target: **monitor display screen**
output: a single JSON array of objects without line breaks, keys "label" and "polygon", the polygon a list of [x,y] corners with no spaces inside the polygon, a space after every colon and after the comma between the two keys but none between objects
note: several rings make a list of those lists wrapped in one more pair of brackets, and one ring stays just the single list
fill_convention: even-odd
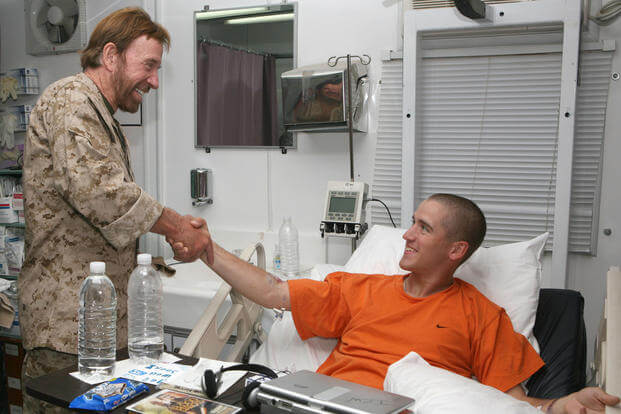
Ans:
[{"label": "monitor display screen", "polygon": [[356,199],[349,197],[340,197],[332,196],[330,199],[329,208],[329,212],[334,213],[334,212],[343,213],[354,213],[355,209],[355,205]]}]

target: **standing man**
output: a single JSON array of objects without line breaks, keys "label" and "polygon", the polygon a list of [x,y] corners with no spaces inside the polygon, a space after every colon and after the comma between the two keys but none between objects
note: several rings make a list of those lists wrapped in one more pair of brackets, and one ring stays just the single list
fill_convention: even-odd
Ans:
[{"label": "standing man", "polygon": [[[23,182],[25,195],[26,237],[25,261],[19,278],[20,318],[24,347],[27,351],[22,370],[22,382],[54,370],[77,364],[78,301],[81,283],[89,273],[89,261],[106,261],[106,272],[117,290],[117,347],[127,347],[127,280],[135,264],[138,237],[150,231],[174,239],[183,239],[185,248],[177,257],[185,261],[193,261],[205,250],[213,252],[209,232],[202,233],[191,225],[192,216],[181,216],[173,210],[164,207],[136,184],[130,163],[129,145],[114,114],[118,108],[128,112],[137,112],[145,93],[159,87],[158,74],[164,47],[168,48],[170,41],[169,33],[140,8],[125,8],[110,14],[97,25],[86,48],[81,53],[82,73],[59,80],[46,89],[32,112],[25,145]],[[50,412],[54,408],[24,394],[24,412]]]}]

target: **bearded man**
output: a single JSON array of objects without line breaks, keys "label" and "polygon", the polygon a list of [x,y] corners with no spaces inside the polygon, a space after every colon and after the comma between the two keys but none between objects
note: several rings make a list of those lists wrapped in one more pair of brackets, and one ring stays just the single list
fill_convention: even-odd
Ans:
[{"label": "bearded man", "polygon": [[[115,285],[117,296],[117,348],[127,347],[127,280],[135,265],[138,237],[150,231],[174,239],[178,237],[187,241],[184,251],[176,255],[183,261],[193,261],[205,250],[212,252],[210,235],[192,227],[192,216],[182,216],[159,203],[136,184],[130,162],[129,144],[114,114],[118,108],[132,113],[138,110],[144,94],[159,87],[158,73],[164,48],[170,47],[169,33],[140,8],[125,8],[112,13],[96,26],[87,46],[81,53],[82,73],[59,80],[47,88],[32,111],[25,145],[23,181],[27,224],[25,238],[25,259],[19,279],[20,319],[24,347],[27,351],[22,370],[22,385],[26,380],[72,365],[77,367],[78,302],[81,283],[89,273],[89,261],[105,261],[107,274]],[[24,412],[49,412],[58,410],[24,394]]]}]

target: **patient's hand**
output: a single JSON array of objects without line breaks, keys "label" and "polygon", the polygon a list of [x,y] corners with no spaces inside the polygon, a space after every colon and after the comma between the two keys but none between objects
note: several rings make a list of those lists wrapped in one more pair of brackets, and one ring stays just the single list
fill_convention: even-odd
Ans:
[{"label": "patient's hand", "polygon": [[[199,257],[209,264],[213,264],[214,253],[213,252],[213,245],[211,242],[211,237],[208,230],[206,222],[204,219],[188,216],[182,217],[189,222],[191,226],[190,228],[194,227],[194,231],[198,230],[199,237],[205,238],[210,241],[204,251],[200,252]],[[174,252],[174,258],[183,261],[187,261],[184,260],[188,253],[188,247],[182,241],[173,239],[167,236],[166,240],[171,246]],[[193,260],[197,259],[195,255]]]},{"label": "patient's hand", "polygon": [[620,403],[620,399],[603,391],[602,389],[593,387],[588,387],[560,399],[553,404],[547,414],[565,414],[580,414],[603,413],[606,406],[614,406]]}]

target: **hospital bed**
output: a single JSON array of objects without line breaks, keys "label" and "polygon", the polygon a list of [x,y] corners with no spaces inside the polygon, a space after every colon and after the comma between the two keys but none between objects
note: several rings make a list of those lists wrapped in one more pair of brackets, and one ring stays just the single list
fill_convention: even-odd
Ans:
[{"label": "hospital bed", "polygon": [[[488,297],[507,310],[516,330],[524,334],[539,351],[546,366],[530,378],[525,385],[529,396],[554,399],[585,387],[586,334],[583,316],[584,298],[577,292],[565,289],[540,289],[541,271],[540,257],[547,238],[546,234],[532,240],[479,250],[456,272],[456,276],[472,283]],[[295,371],[302,369],[316,369],[332,350],[336,340],[316,337],[302,342],[295,330],[290,314],[286,312],[282,318],[274,321],[267,338],[262,328],[260,307],[244,298],[223,282],[218,292],[181,349],[181,354],[217,358],[230,334],[235,334],[239,342],[233,346],[235,351],[229,360],[240,360],[245,346],[254,338],[260,338],[263,344],[250,358],[250,362],[261,363],[276,369]],[[374,225],[345,266],[316,265],[309,277],[320,280],[333,271],[339,271],[394,274],[404,273],[397,265],[403,250],[402,230]],[[479,394],[484,391],[490,395],[492,405],[504,403],[500,392],[477,383],[475,391],[467,389],[478,409],[485,399]],[[406,387],[395,386],[394,381],[399,375],[391,375],[392,366],[387,376],[385,388],[390,391],[407,394],[421,402],[430,401],[428,397]],[[247,260],[256,252],[258,266],[265,268],[263,247],[256,243],[245,250],[241,257]],[[410,385],[416,383],[416,372],[424,372],[420,368],[407,371],[407,380],[402,382]],[[433,408],[438,400],[437,395],[427,407],[420,405],[417,412],[444,412]],[[440,381],[438,386],[443,389],[462,390],[450,381],[460,381],[464,378],[451,378],[448,384]],[[226,316],[217,316],[217,308],[226,303],[229,310]],[[521,406],[506,412],[530,412],[531,406]],[[426,378],[420,383],[429,388],[433,382]],[[465,403],[459,403],[459,411],[468,413]],[[497,406],[496,410],[506,410],[508,406]],[[442,375],[460,376],[445,371]],[[396,371],[403,360],[394,365]],[[272,310],[266,310],[270,315],[274,314]],[[435,389],[428,395],[436,395]]]}]

